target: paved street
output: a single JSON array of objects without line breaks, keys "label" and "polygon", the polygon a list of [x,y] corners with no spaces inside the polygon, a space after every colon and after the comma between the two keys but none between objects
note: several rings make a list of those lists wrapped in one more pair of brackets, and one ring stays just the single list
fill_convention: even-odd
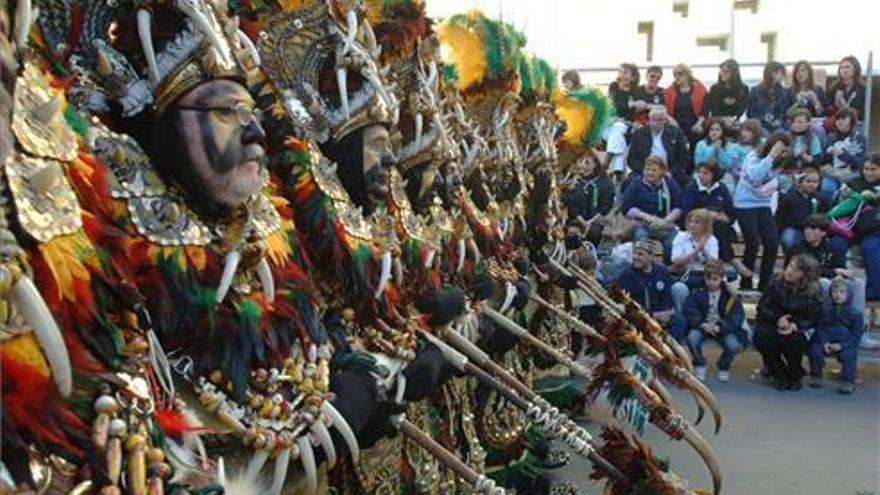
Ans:
[{"label": "paved street", "polygon": [[[725,416],[722,431],[717,437],[712,436],[711,417],[700,425],[701,431],[714,447],[725,476],[722,493],[726,495],[831,495],[880,494],[880,384],[874,383],[860,386],[855,396],[843,397],[836,394],[836,383],[827,383],[824,388],[816,390],[805,387],[803,391],[780,393],[770,387],[749,382],[746,371],[739,370],[731,383],[721,384],[710,378],[709,384],[721,404]],[[712,486],[707,471],[696,454],[685,444],[667,440],[654,429],[647,433],[656,455],[661,458],[668,457],[674,470],[685,474],[693,486]],[[588,468],[580,458],[573,458],[571,463],[558,471],[559,475],[584,487],[592,487],[587,478]],[[673,393],[683,413],[694,415],[695,409],[689,396]],[[599,488],[587,488],[586,493],[602,493]]]}]

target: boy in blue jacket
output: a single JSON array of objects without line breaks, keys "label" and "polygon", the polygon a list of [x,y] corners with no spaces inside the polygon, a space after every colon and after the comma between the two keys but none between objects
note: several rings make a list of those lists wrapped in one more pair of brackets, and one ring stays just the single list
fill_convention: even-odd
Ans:
[{"label": "boy in blue jacket", "polygon": [[684,327],[683,320],[680,315],[680,308],[675,308],[672,293],[672,287],[674,280],[665,266],[654,261],[660,249],[657,242],[652,240],[641,240],[633,243],[632,263],[621,275],[616,282],[619,287],[629,293],[634,301],[647,311],[658,322],[679,342],[684,338]]},{"label": "boy in blue jacket", "polygon": [[724,282],[724,264],[719,260],[709,260],[704,265],[704,275],[705,287],[698,289],[690,294],[685,302],[684,313],[688,328],[687,343],[692,355],[695,374],[701,381],[706,379],[706,361],[702,353],[702,344],[707,339],[715,339],[721,346],[723,351],[717,363],[719,381],[726,382],[730,380],[730,366],[736,354],[747,345],[748,336],[743,327],[745,315],[741,300],[729,290]]},{"label": "boy in blue jacket", "polygon": [[822,386],[822,373],[825,362],[825,356],[836,356],[842,367],[841,375],[843,382],[838,392],[844,395],[851,395],[855,390],[858,347],[864,328],[864,319],[862,314],[851,306],[852,291],[848,282],[842,278],[835,278],[831,284],[830,293],[823,303],[823,308],[817,330],[810,343],[810,386],[816,388]]}]

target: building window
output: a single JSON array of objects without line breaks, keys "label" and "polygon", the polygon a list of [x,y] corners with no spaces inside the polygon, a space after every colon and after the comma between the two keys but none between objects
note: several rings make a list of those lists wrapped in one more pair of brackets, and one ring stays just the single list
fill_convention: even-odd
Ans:
[{"label": "building window", "polygon": [[646,35],[646,61],[653,61],[654,37],[654,21],[640,21],[637,26],[637,33]]}]

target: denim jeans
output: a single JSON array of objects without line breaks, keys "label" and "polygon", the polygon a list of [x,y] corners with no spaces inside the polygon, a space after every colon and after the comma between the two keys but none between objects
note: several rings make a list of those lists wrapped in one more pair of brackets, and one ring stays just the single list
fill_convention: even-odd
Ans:
[{"label": "denim jeans", "polygon": [[758,254],[759,243],[763,244],[763,252],[761,260],[759,290],[763,289],[770,281],[772,277],[779,243],[778,230],[770,208],[764,207],[757,208],[736,209],[737,220],[741,228],[745,245],[743,264],[750,270],[754,270]]},{"label": "denim jeans", "polygon": [[707,339],[714,339],[722,346],[722,353],[717,362],[717,366],[720,371],[729,371],[733,359],[743,346],[738,337],[734,333],[729,333],[722,336],[712,336],[708,335],[701,329],[691,329],[687,336],[687,344],[693,358],[693,365],[702,367],[706,366],[706,361],[703,355],[702,350],[703,342]]},{"label": "denim jeans", "polygon": [[841,185],[837,179],[824,175],[821,178],[820,186],[818,192],[820,198],[830,204],[834,198]]},{"label": "denim jeans", "polygon": [[791,227],[787,227],[782,230],[780,237],[780,244],[783,252],[787,255],[799,244],[804,240],[804,236],[802,230]]},{"label": "denim jeans", "polygon": [[[868,301],[876,301],[880,300],[880,254],[880,233],[875,233],[855,238],[855,242],[859,244],[866,273],[865,299]],[[838,236],[832,236],[829,241],[831,249],[837,254],[844,255],[852,243],[848,239]]]}]

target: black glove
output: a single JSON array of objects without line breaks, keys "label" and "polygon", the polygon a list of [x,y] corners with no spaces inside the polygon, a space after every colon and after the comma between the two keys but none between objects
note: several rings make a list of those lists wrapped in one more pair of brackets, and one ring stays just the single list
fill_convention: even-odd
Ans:
[{"label": "black glove", "polygon": [[362,434],[358,435],[358,443],[361,448],[367,448],[371,447],[380,439],[384,437],[393,437],[397,431],[390,421],[392,416],[401,414],[405,412],[406,405],[402,403],[388,402],[381,402],[370,416],[364,427]]},{"label": "black glove", "polygon": [[473,296],[476,301],[484,301],[492,298],[495,291],[495,283],[492,277],[485,273],[477,275],[473,284]]},{"label": "black glove", "polygon": [[578,288],[578,279],[574,276],[568,276],[562,275],[557,277],[554,283],[559,287],[566,290],[574,290]]},{"label": "black glove", "polygon": [[406,386],[404,397],[405,401],[418,401],[423,399],[444,383],[453,375],[455,370],[446,360],[439,349],[432,344],[426,343],[418,352],[415,359],[401,372],[406,379]]},{"label": "black glove", "polygon": [[362,436],[369,431],[366,427],[369,419],[373,416],[379,404],[379,392],[376,380],[372,375],[362,370],[347,370],[331,375],[330,388],[336,396],[333,402],[334,406],[344,418],[358,438],[359,443],[363,442]]},{"label": "black glove", "polygon": [[518,310],[522,310],[528,302],[531,291],[531,284],[526,278],[521,278],[515,283],[516,291],[516,295],[513,300],[513,307]]},{"label": "black glove", "polygon": [[419,311],[430,315],[428,323],[433,327],[441,326],[449,323],[464,312],[465,308],[465,300],[463,292],[456,288],[445,288],[424,296],[416,302],[416,306]]}]

